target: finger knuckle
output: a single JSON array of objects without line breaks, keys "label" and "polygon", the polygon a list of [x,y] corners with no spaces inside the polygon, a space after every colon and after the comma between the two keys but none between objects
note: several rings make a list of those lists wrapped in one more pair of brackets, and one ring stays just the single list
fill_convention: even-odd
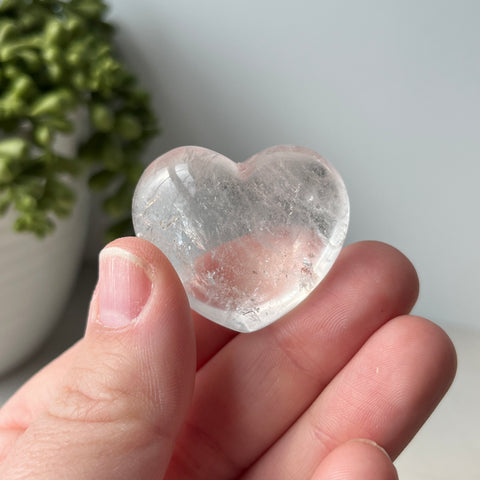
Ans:
[{"label": "finger knuckle", "polygon": [[134,385],[135,378],[130,378],[126,370],[121,371],[122,359],[115,355],[111,355],[105,359],[100,368],[89,366],[74,367],[58,389],[55,399],[51,404],[49,413],[54,416],[75,421],[92,423],[99,422],[109,422],[135,415],[141,407],[139,399],[135,394],[137,390]]}]

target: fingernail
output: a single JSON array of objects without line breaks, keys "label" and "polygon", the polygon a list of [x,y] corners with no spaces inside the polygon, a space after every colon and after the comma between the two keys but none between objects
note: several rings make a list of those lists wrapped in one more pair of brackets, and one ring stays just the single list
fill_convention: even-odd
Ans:
[{"label": "fingernail", "polygon": [[358,438],[351,441],[356,442],[367,444],[372,446],[376,448],[380,451],[390,460],[391,460],[391,458],[387,451],[377,443],[375,441],[368,439],[362,438]]},{"label": "fingernail", "polygon": [[126,326],[139,317],[149,298],[153,284],[144,269],[144,261],[127,251],[117,247],[108,247],[100,253],[99,266],[99,288],[98,311],[99,321],[105,326],[111,328],[120,328]]}]

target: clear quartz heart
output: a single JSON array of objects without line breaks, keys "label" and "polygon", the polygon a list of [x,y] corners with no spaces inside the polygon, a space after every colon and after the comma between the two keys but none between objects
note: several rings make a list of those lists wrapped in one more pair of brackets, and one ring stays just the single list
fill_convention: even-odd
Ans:
[{"label": "clear quartz heart", "polygon": [[304,300],[326,275],[340,251],[347,232],[349,217],[349,202],[344,183],[332,165],[314,151],[295,146],[277,146],[264,150],[242,163],[235,163],[224,156],[208,149],[188,146],[174,149],[152,162],[144,172],[137,186],[133,201],[133,223],[137,236],[148,240],[160,248],[173,265],[184,285],[192,308],[201,315],[228,328],[242,332],[252,332],[271,324]]}]

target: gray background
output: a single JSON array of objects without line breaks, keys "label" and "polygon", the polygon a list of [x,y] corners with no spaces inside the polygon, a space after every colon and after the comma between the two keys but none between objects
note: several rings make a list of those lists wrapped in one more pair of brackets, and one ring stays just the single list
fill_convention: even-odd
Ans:
[{"label": "gray background", "polygon": [[477,327],[480,308],[480,256],[477,244],[480,233],[478,224],[480,135],[479,131],[480,29],[480,3],[476,0],[367,0],[361,1],[275,0],[237,1],[215,0],[114,0],[110,18],[120,27],[117,41],[127,60],[153,95],[156,108],[162,122],[163,134],[152,146],[146,157],[149,161],[174,146],[193,144],[210,148],[240,161],[268,146],[289,143],[310,147],[329,159],[342,174],[349,190],[352,212],[348,243],[365,238],[387,241],[406,253],[416,265],[423,285],[416,312],[441,323],[452,322]]}]

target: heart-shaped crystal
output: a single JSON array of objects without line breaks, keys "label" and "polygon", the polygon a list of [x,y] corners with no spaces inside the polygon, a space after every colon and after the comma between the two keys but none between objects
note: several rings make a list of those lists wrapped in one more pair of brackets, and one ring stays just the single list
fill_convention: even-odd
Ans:
[{"label": "heart-shaped crystal", "polygon": [[138,182],[133,201],[133,222],[137,236],[147,239],[161,249],[173,265],[184,285],[192,308],[205,317],[228,328],[243,332],[255,331],[272,323],[300,303],[319,283],[333,264],[345,239],[349,217],[349,205],[347,193],[341,177],[327,161],[311,150],[294,146],[277,146],[265,150],[238,164],[215,152],[201,147],[181,147],[168,152],[150,164]]}]

